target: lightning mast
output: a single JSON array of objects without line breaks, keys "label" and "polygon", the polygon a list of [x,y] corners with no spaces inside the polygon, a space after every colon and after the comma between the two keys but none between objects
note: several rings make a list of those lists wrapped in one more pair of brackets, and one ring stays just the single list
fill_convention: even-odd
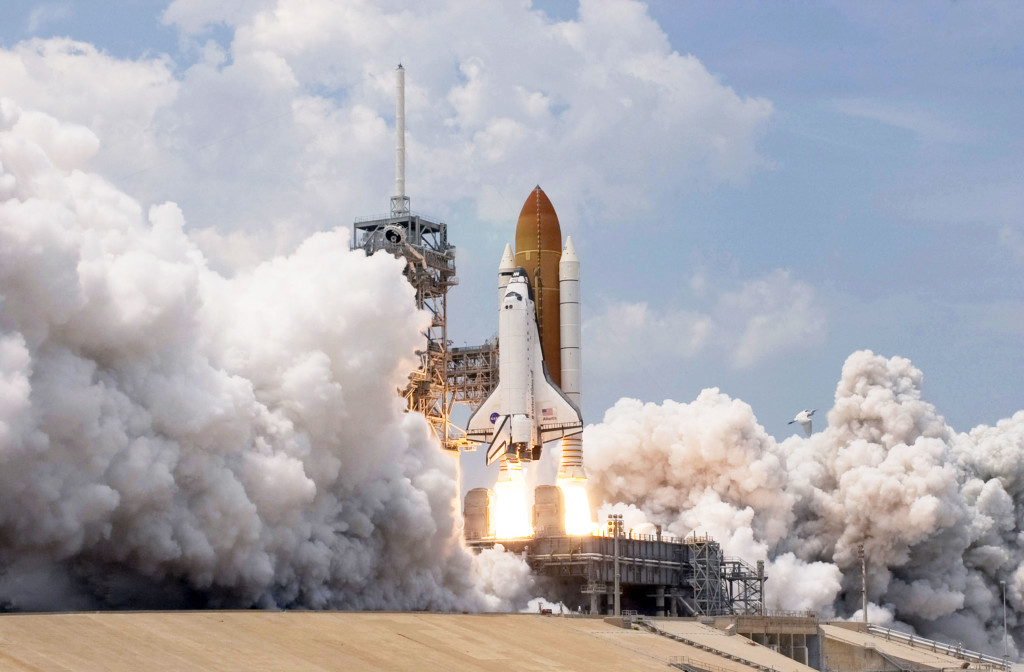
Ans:
[{"label": "lightning mast", "polygon": [[396,71],[396,158],[395,173],[396,177],[395,194],[391,199],[391,217],[398,217],[410,214],[410,199],[405,193],[405,118],[404,69],[400,63]]},{"label": "lightning mast", "polygon": [[405,276],[415,290],[417,307],[432,314],[431,324],[424,333],[425,341],[424,348],[418,351],[420,361],[401,393],[407,402],[408,410],[422,413],[430,424],[444,449],[456,452],[466,443],[459,430],[449,423],[452,401],[448,386],[447,291],[459,282],[455,274],[455,247],[448,242],[447,225],[443,222],[435,222],[411,211],[409,197],[405,192],[405,141],[404,68],[399,64],[396,73],[396,140],[395,191],[388,216],[355,219],[351,249],[362,249],[368,256],[382,250],[406,261]]}]

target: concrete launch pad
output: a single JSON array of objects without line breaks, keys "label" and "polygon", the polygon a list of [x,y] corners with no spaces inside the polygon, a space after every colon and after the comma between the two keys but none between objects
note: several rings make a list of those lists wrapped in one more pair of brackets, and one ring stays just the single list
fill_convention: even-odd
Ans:
[{"label": "concrete launch pad", "polygon": [[[224,670],[319,672],[329,670],[557,670],[561,671],[638,670],[665,670],[673,657],[707,654],[652,633],[619,627],[597,619],[531,615],[471,615],[418,613],[212,612],[98,613],[0,616],[0,668],[6,672],[45,671],[106,672]],[[749,667],[731,666],[727,672],[752,672]]]},{"label": "concrete launch pad", "polygon": [[582,671],[683,669],[689,672],[884,672],[970,670],[977,672],[1002,672],[1000,661],[925,640],[899,641],[901,635],[869,626],[868,631],[856,624],[819,624],[813,616],[774,615],[690,619],[598,618],[520,614],[474,615],[470,614],[345,612],[204,611],[200,612],[120,612],[0,615],[0,671],[13,672],[231,671],[235,670],[317,672],[332,670],[535,670]]}]

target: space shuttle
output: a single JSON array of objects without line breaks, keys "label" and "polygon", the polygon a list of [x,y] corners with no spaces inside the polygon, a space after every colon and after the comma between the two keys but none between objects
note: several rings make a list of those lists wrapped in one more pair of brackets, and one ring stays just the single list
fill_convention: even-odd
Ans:
[{"label": "space shuttle", "polygon": [[583,425],[580,409],[553,381],[546,366],[538,325],[534,294],[527,271],[520,266],[510,272],[500,305],[499,322],[499,381],[497,387],[469,419],[467,426],[467,439],[488,444],[485,461],[489,465],[501,458],[511,466],[539,459],[542,445],[551,440],[581,434]]}]

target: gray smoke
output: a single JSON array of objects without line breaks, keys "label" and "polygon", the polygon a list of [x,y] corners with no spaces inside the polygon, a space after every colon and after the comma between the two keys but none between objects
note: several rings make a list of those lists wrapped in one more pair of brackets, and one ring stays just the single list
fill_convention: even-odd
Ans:
[{"label": "gray smoke", "polygon": [[[105,180],[80,168],[100,147],[93,132],[2,101],[0,105],[0,607],[19,609],[166,606],[298,606],[320,608],[459,609],[512,608],[526,582],[519,560],[486,553],[478,562],[460,546],[454,462],[440,451],[421,416],[405,414],[396,391],[408,375],[428,317],[417,310],[397,259],[349,252],[347,230],[315,234],[289,256],[276,258],[229,279],[212,272],[183,231],[184,216],[172,202],[145,209]],[[496,592],[491,571],[503,572],[508,584]]]},{"label": "gray smoke", "polygon": [[715,390],[705,390],[690,405],[667,401],[659,405],[623,399],[606,413],[603,423],[586,428],[586,464],[596,501],[629,503],[676,535],[710,533],[729,555],[768,562],[767,602],[770,608],[817,610],[827,616],[860,617],[858,545],[863,543],[868,563],[869,616],[936,638],[1002,654],[1002,596],[1000,582],[1005,581],[1010,631],[1015,652],[1024,637],[1024,624],[1016,617],[1024,598],[1024,410],[992,427],[982,426],[958,435],[920,394],[922,375],[907,359],[861,351],[847,358],[825,428],[808,438],[793,436],[778,444],[758,423],[750,407]]}]

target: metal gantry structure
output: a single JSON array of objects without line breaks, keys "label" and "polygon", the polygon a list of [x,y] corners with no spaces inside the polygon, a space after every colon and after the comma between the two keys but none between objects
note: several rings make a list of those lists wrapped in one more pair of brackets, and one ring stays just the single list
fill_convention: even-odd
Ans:
[{"label": "metal gantry structure", "polygon": [[497,386],[499,366],[499,353],[497,339],[486,341],[483,345],[449,348],[448,355],[447,378],[446,382],[453,403],[464,403],[473,408],[478,407]]},{"label": "metal gantry structure", "polygon": [[443,222],[435,222],[410,211],[408,196],[392,197],[392,210],[390,216],[359,219],[353,225],[352,249],[362,249],[368,256],[382,250],[406,261],[404,274],[414,289],[417,308],[430,312],[431,322],[425,333],[424,348],[418,352],[420,359],[419,366],[410,375],[408,385],[400,392],[407,402],[408,410],[421,413],[427,419],[445,450],[458,451],[466,442],[461,432],[449,422],[453,401],[448,382],[447,291],[458,283],[455,266],[455,247],[448,242],[447,225]]},{"label": "metal gantry structure", "polygon": [[702,615],[728,613],[723,597],[722,572],[723,559],[719,545],[707,536],[699,537],[695,535],[686,539],[686,546],[693,561],[687,564],[683,580],[692,587],[693,610]]},{"label": "metal gantry structure", "polygon": [[739,558],[724,556],[719,544],[707,535],[701,536],[693,535],[683,541],[689,550],[690,562],[684,579],[692,588],[693,609],[701,615],[714,614],[760,614],[763,610],[763,594],[764,574],[763,565],[755,569]]},{"label": "metal gantry structure", "polygon": [[534,572],[548,582],[565,604],[573,608],[589,609],[591,613],[615,613],[616,596],[620,597],[620,609],[635,609],[650,615],[710,616],[725,615],[759,615],[762,611],[763,575],[741,561],[723,556],[720,545],[711,538],[693,536],[683,540],[662,535],[639,535],[610,527],[606,532],[592,536],[536,536],[532,538],[505,540],[483,539],[467,540],[471,548],[486,548],[500,542],[507,551],[522,554]]},{"label": "metal gantry structure", "polygon": [[764,569],[762,564],[756,569],[738,557],[725,557],[722,566],[722,578],[727,595],[726,602],[731,605],[732,613],[738,614],[755,615],[763,613],[763,599]]},{"label": "metal gantry structure", "polygon": [[405,189],[405,119],[404,68],[400,63],[396,70],[396,139],[395,192],[390,201],[390,215],[358,219],[353,224],[352,249],[361,249],[369,256],[381,251],[406,260],[404,274],[414,289],[417,307],[431,314],[431,323],[424,333],[425,341],[423,349],[418,352],[420,364],[410,375],[408,383],[401,393],[406,400],[408,410],[421,413],[429,422],[443,449],[456,452],[471,445],[465,438],[464,432],[450,424],[453,396],[449,383],[449,360],[447,330],[447,291],[458,283],[455,266],[455,247],[449,243],[446,223],[433,221],[411,211],[411,200]]}]

